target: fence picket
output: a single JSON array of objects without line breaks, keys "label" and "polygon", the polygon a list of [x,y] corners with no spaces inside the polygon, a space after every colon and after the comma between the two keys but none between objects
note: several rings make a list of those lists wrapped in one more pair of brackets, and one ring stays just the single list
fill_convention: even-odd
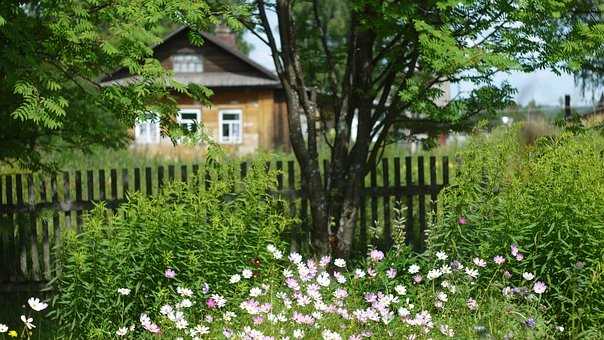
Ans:
[{"label": "fence picket", "polygon": [[[165,166],[159,165],[154,170],[151,166],[144,167],[144,188],[141,187],[141,168],[133,168],[134,181],[132,185],[128,168],[122,168],[119,175],[117,169],[86,170],[84,182],[81,171],[67,172],[60,172],[49,177],[18,174],[0,176],[0,263],[2,267],[0,274],[0,282],[44,281],[49,279],[60,270],[54,258],[52,249],[61,243],[62,229],[76,225],[79,233],[82,223],[82,214],[100,200],[107,200],[108,208],[115,209],[126,199],[128,190],[144,191],[146,195],[151,195],[165,184]],[[362,181],[362,188],[359,194],[359,219],[354,228],[354,249],[364,253],[371,242],[382,241],[384,248],[389,248],[393,242],[392,210],[393,202],[398,206],[407,206],[407,219],[406,242],[418,249],[422,249],[426,226],[426,198],[430,198],[430,211],[435,211],[439,191],[449,184],[449,160],[447,156],[442,157],[442,184],[438,184],[439,176],[436,156],[429,156],[429,183],[426,183],[424,156],[417,157],[417,182],[413,182],[415,161],[409,155],[405,159],[405,179],[402,173],[402,158],[383,158],[379,165],[369,170],[368,178]],[[301,225],[293,230],[290,236],[294,250],[308,243],[311,225],[308,196],[298,186],[301,179],[300,169],[293,160],[284,161],[278,160],[274,163],[268,162],[263,165],[267,171],[273,166],[276,171],[277,192],[289,201],[290,214],[299,216]],[[187,182],[190,178],[187,165],[181,165],[177,174],[175,165],[167,165],[167,181],[174,181],[178,176],[180,181]],[[325,174],[330,165],[328,161],[322,161],[323,185],[329,186]],[[248,163],[242,162],[240,166],[240,178],[244,179],[248,174]],[[204,187],[209,187],[211,181],[209,168],[204,168]],[[196,176],[200,168],[198,164],[192,164],[191,171]],[[50,209],[51,215],[40,214],[41,209]],[[368,226],[381,227],[375,234]],[[109,183],[106,183],[105,171],[109,171]],[[59,178],[62,180],[60,191],[58,185]]]}]

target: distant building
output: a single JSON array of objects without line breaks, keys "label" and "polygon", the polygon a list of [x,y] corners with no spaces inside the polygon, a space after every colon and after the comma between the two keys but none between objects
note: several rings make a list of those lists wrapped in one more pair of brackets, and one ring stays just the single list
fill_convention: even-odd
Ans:
[{"label": "distant building", "polygon": [[[179,110],[176,120],[183,128],[192,130],[201,122],[217,143],[225,145],[227,149],[237,153],[247,153],[262,149],[289,148],[286,105],[279,79],[274,73],[243,54],[235,47],[235,35],[227,28],[220,25],[215,34],[200,32],[206,42],[201,47],[192,45],[187,36],[190,29],[185,26],[168,35],[161,43],[154,47],[154,57],[158,59],[164,67],[173,71],[175,80],[184,84],[194,83],[211,89],[214,94],[210,99],[212,106],[206,106],[188,97],[176,94]],[[156,118],[137,122],[133,129],[134,145],[151,147],[171,144],[170,139],[161,134],[162,128]],[[103,79],[103,86],[117,86],[137,81],[124,68]]]}]

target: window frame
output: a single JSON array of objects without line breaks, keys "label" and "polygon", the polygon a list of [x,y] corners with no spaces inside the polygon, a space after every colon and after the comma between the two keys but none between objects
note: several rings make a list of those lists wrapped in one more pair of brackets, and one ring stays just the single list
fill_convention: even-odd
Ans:
[{"label": "window frame", "polygon": [[[243,111],[240,109],[220,109],[218,113],[219,115],[219,140],[220,144],[243,144]],[[229,139],[225,138],[223,128],[224,121],[223,116],[225,114],[237,114],[239,118],[237,121],[239,125],[239,135],[236,140],[229,136]],[[232,133],[232,128],[230,128],[228,133]],[[234,120],[226,120],[229,121],[235,122]],[[229,126],[233,126],[232,122]]]},{"label": "window frame", "polygon": [[[156,114],[154,118],[149,117],[144,120],[136,119],[134,127],[134,143],[142,145],[153,145],[161,143],[161,132],[160,119]],[[148,133],[144,134],[141,134],[140,130],[143,125],[151,126],[155,128],[152,135]]]},{"label": "window frame", "polygon": [[[171,56],[172,62],[172,69],[174,73],[185,74],[198,73],[204,71],[203,59],[201,55],[192,53],[182,53],[178,54],[175,54]],[[184,70],[180,67],[178,67],[182,69],[178,70],[177,69],[176,65],[179,64],[178,59],[181,58],[188,58],[186,57],[193,58],[197,58],[199,61],[199,67],[192,70]],[[186,63],[182,60],[180,60],[180,65],[189,65],[193,64],[196,65],[198,64],[192,63],[192,59],[189,59]]]},{"label": "window frame", "polygon": [[[201,109],[195,108],[179,108],[177,114],[176,121],[180,128],[180,126],[184,123],[190,124],[193,121],[190,119],[183,119],[182,116],[183,113],[188,114],[192,113],[196,114],[196,118],[193,122],[196,124],[200,124],[201,122]],[[188,131],[192,132],[191,130]]]}]

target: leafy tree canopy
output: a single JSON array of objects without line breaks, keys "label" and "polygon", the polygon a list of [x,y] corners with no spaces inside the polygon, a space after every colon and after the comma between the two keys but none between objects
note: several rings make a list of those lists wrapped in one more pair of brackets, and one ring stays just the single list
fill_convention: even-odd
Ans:
[{"label": "leafy tree canopy", "polygon": [[[159,42],[170,27],[188,25],[200,30],[224,22],[236,28],[239,24],[232,18],[244,15],[240,8],[216,2],[192,0],[32,0],[28,1],[2,1],[0,7],[0,161],[15,162],[22,166],[40,167],[42,153],[65,148],[80,148],[87,151],[92,145],[115,147],[128,143],[127,130],[138,115],[152,110],[165,120],[177,110],[172,94],[185,93],[202,101],[211,93],[206,89],[193,86],[184,86],[169,79],[168,73],[152,55],[152,47]],[[106,87],[101,86],[100,78],[120,68],[124,68],[141,80],[133,85]],[[201,37],[194,34],[190,37],[195,44],[202,43]]]}]

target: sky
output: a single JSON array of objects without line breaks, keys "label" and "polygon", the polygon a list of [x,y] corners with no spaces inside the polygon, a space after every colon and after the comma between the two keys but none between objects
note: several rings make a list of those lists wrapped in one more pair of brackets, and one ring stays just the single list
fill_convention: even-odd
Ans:
[{"label": "sky", "polygon": [[[586,93],[586,98],[584,98],[579,87],[575,83],[572,75],[567,74],[563,74],[559,76],[548,70],[540,70],[535,72],[529,73],[514,72],[509,74],[498,74],[495,79],[498,83],[506,80],[514,87],[518,90],[515,100],[520,104],[525,105],[532,100],[541,105],[548,105],[559,106],[565,94],[571,94],[571,106],[579,105],[577,106],[592,105],[592,101],[591,94]],[[244,37],[252,44],[253,48],[250,54],[251,58],[262,65],[272,70],[275,69],[270,50],[265,44],[252,34],[247,32]],[[468,86],[463,84],[451,84],[451,90],[452,96],[461,95],[472,89]]]}]

